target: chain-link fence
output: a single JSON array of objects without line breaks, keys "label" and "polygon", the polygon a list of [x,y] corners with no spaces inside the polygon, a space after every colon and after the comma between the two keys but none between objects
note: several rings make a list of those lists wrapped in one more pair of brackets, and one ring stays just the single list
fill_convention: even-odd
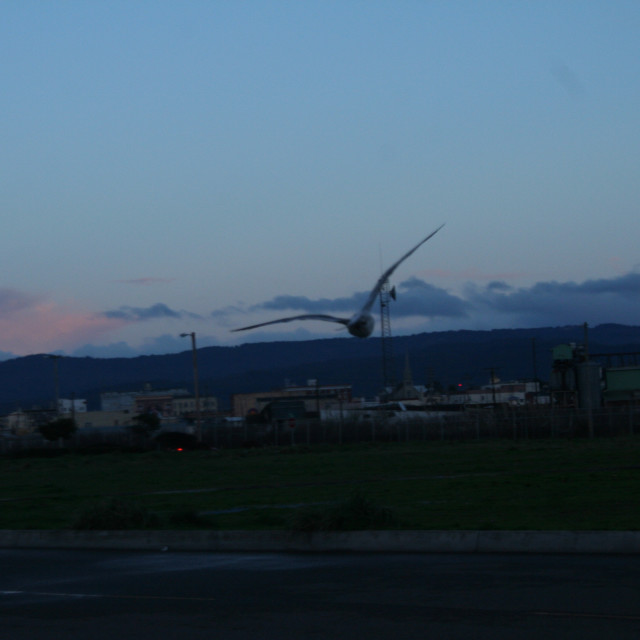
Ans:
[{"label": "chain-link fence", "polygon": [[[365,442],[397,442],[445,440],[456,441],[492,439],[510,439],[514,440],[601,437],[631,435],[640,431],[640,408],[631,406],[593,410],[540,407],[494,408],[449,412],[435,412],[413,416],[408,412],[398,414],[373,411],[364,417],[327,420],[305,419],[275,421],[270,423],[232,422],[205,422],[202,426],[202,444],[198,444],[194,429],[184,428],[172,438],[150,438],[141,436],[126,428],[81,428],[70,439],[53,442],[48,441],[38,434],[19,436],[0,435],[0,454],[24,454],[36,450],[53,455],[62,450],[98,451],[115,449],[140,450],[202,446],[208,448],[226,449],[248,447],[272,447],[328,444],[335,445]],[[166,434],[169,426],[162,431]]]},{"label": "chain-link fence", "polygon": [[537,409],[505,408],[452,412],[435,412],[429,416],[412,417],[408,411],[406,415],[373,415],[366,418],[321,421],[311,420],[282,421],[271,424],[244,424],[233,427],[215,426],[205,429],[205,439],[218,447],[342,444],[361,442],[386,442],[452,440],[478,440],[490,438],[529,439],[615,436],[634,433],[640,429],[640,409],[624,407],[595,411],[561,409],[545,407]]}]

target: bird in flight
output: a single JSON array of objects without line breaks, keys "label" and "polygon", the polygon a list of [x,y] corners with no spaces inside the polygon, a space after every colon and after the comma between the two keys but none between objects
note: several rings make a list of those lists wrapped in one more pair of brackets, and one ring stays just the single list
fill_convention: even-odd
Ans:
[{"label": "bird in flight", "polygon": [[337,323],[345,326],[351,335],[361,338],[369,337],[374,330],[375,323],[371,310],[377,296],[385,283],[400,264],[410,256],[422,245],[437,233],[445,225],[443,224],[428,235],[386,270],[379,278],[369,295],[367,300],[361,309],[349,318],[341,318],[324,314],[306,314],[287,317],[231,330],[236,332],[249,330],[269,325],[300,320],[319,320]]}]

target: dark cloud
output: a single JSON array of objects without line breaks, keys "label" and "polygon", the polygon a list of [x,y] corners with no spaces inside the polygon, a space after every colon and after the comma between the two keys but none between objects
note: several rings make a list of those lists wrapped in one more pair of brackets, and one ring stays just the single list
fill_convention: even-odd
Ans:
[{"label": "dark cloud", "polygon": [[577,292],[588,293],[602,293],[628,295],[636,295],[640,294],[640,273],[631,273],[612,279],[607,279],[589,280],[580,285],[574,285]]},{"label": "dark cloud", "polygon": [[619,299],[640,300],[640,274],[631,273],[617,278],[609,279],[588,280],[582,283],[549,281],[536,283],[529,288],[509,289],[496,288],[489,285],[485,290],[479,290],[472,287],[467,289],[468,297],[475,304],[488,305],[498,310],[507,312],[523,310],[549,310],[553,305],[566,304],[576,304],[580,298],[585,298],[594,303],[598,300],[615,298]]},{"label": "dark cloud", "polygon": [[[413,277],[398,286],[397,300],[392,310],[395,316],[450,317],[463,317],[467,315],[468,303],[444,290]],[[348,316],[359,310],[367,299],[369,292],[358,292],[349,297],[312,299],[302,296],[282,295],[247,308],[230,307],[212,312],[212,317],[223,318],[238,313],[249,313],[259,311],[297,312],[312,313],[330,313]]]},{"label": "dark cloud", "polygon": [[173,318],[177,319],[182,318],[201,318],[196,314],[185,311],[176,311],[161,303],[157,303],[149,307],[143,308],[127,306],[123,306],[116,310],[107,311],[102,314],[106,317],[116,319],[121,319],[130,322],[138,322],[162,318]]},{"label": "dark cloud", "polygon": [[494,291],[508,291],[512,290],[512,287],[506,283],[502,281],[492,281],[487,285],[487,289]]},{"label": "dark cloud", "polygon": [[392,313],[396,316],[419,316],[427,318],[450,318],[454,317],[459,318],[468,316],[470,308],[468,302],[448,292],[444,289],[432,285],[414,277],[401,283],[398,288],[396,302],[393,307]]},{"label": "dark cloud", "polygon": [[471,285],[466,289],[465,296],[477,312],[490,313],[497,317],[508,319],[513,326],[524,326],[543,323],[550,324],[570,323],[586,321],[595,323],[615,321],[625,323],[637,323],[640,319],[640,274],[631,273],[615,278],[608,279],[588,280],[582,283],[549,281],[536,283],[528,288],[504,289],[488,286],[483,289]]},{"label": "dark cloud", "polygon": [[[616,278],[587,280],[581,283],[549,281],[535,283],[529,287],[515,288],[503,281],[493,281],[482,287],[470,283],[459,296],[417,278],[406,280],[397,286],[397,299],[391,307],[392,316],[396,318],[422,318],[433,322],[454,324],[458,327],[525,327],[581,323],[585,321],[595,324],[606,322],[640,323],[640,273],[630,273]],[[234,307],[212,313],[214,317],[229,318],[239,313],[253,313],[261,311],[312,313],[332,313],[347,316],[359,309],[366,298],[367,293],[357,293],[349,297],[312,299],[302,296],[282,295],[248,308]]]},{"label": "dark cloud", "polygon": [[295,310],[306,311],[311,313],[320,312],[334,312],[352,313],[362,306],[366,300],[367,293],[355,293],[351,297],[345,298],[328,299],[324,298],[313,300],[303,296],[292,296],[286,295],[278,296],[269,301],[251,307],[251,311],[262,309],[269,310]]}]

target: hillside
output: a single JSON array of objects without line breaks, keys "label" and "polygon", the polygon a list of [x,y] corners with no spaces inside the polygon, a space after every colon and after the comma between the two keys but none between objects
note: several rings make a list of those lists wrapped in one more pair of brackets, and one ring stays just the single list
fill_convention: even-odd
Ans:
[{"label": "hillside", "polygon": [[[322,340],[247,344],[235,347],[210,347],[199,349],[198,354],[201,393],[217,395],[222,408],[227,407],[231,393],[264,390],[281,387],[286,380],[302,385],[309,379],[318,379],[320,383],[352,383],[355,396],[374,396],[382,386],[381,339],[334,338]],[[446,387],[451,384],[482,384],[488,382],[490,368],[494,368],[501,380],[534,377],[534,348],[538,377],[548,379],[551,362],[551,350],[556,344],[585,341],[582,325],[550,328],[435,332],[393,338],[397,375],[401,379],[407,353],[415,383],[422,384],[434,379]],[[139,390],[146,382],[157,388],[184,386],[192,390],[192,353],[187,351],[177,354],[110,359],[65,357],[58,361],[60,397],[87,397],[91,408],[98,408],[99,393],[104,391]],[[0,363],[0,408],[5,412],[34,405],[50,405],[55,397],[53,361],[41,355],[13,359]],[[590,353],[605,353],[640,351],[640,327],[608,324],[589,329]]]}]

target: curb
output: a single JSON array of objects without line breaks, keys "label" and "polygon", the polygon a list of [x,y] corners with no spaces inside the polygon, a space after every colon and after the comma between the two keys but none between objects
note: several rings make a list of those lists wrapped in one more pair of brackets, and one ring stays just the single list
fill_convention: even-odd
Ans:
[{"label": "curb", "polygon": [[640,531],[373,531],[292,533],[280,531],[177,531],[173,530],[145,531],[0,530],[0,548],[11,549],[137,550],[156,551],[161,550],[223,552],[287,552],[310,553],[337,552],[430,553],[531,553],[554,554],[640,554]]}]

